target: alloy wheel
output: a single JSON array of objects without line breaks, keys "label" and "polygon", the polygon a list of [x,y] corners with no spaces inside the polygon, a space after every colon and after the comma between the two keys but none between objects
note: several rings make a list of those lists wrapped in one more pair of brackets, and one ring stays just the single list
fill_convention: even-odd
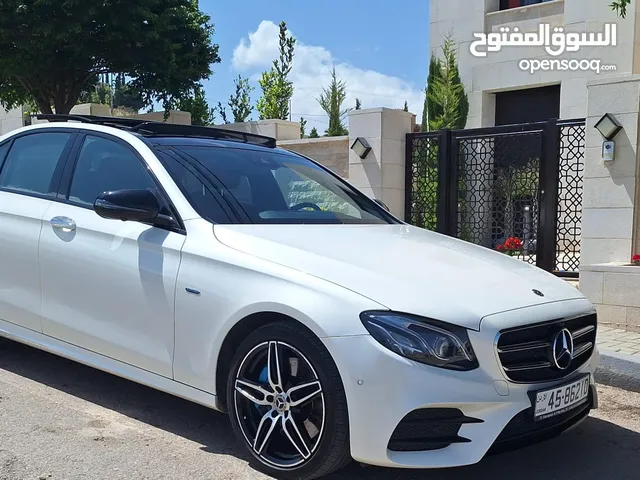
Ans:
[{"label": "alloy wheel", "polygon": [[268,341],[255,346],[243,359],[238,369],[234,384],[234,403],[237,420],[243,435],[256,457],[266,464],[281,469],[290,469],[298,467],[310,460],[320,444],[325,424],[325,400],[323,388],[315,370],[308,359],[296,348],[286,343],[278,341]]}]

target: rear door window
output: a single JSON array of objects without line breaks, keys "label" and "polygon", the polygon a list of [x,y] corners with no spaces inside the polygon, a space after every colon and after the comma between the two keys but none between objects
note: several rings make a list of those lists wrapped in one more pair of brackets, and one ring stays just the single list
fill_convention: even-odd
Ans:
[{"label": "rear door window", "polygon": [[[16,138],[4,162],[0,176],[0,188],[10,191],[39,195],[53,195],[55,187],[52,183],[58,164],[73,134],[64,132],[53,132],[49,133],[38,133]],[[0,157],[4,156],[0,152]]]}]

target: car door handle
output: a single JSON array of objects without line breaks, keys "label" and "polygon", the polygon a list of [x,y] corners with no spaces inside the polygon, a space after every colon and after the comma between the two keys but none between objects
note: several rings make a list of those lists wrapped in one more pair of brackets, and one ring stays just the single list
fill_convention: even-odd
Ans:
[{"label": "car door handle", "polygon": [[64,232],[68,232],[75,231],[76,227],[75,222],[71,219],[67,217],[55,217],[50,220],[51,226],[55,229],[62,230]]}]

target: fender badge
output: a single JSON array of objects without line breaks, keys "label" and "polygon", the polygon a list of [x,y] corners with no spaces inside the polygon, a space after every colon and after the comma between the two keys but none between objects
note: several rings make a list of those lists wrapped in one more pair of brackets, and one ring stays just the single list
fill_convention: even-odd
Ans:
[{"label": "fender badge", "polygon": [[544,294],[540,291],[536,289],[534,289],[532,290],[535,295],[542,297],[544,297]]}]

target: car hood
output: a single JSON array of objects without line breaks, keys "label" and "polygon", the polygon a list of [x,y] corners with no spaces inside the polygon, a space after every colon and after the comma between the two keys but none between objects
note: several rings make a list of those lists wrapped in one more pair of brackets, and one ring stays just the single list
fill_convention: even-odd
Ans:
[{"label": "car hood", "polygon": [[[215,237],[227,246],[254,256],[294,269],[339,285],[370,299],[387,309],[423,316],[478,330],[483,317],[491,314],[558,301],[584,298],[576,288],[551,274],[500,253],[456,239],[407,225],[215,225],[214,230]],[[534,290],[542,292],[544,296],[539,296]]]}]

